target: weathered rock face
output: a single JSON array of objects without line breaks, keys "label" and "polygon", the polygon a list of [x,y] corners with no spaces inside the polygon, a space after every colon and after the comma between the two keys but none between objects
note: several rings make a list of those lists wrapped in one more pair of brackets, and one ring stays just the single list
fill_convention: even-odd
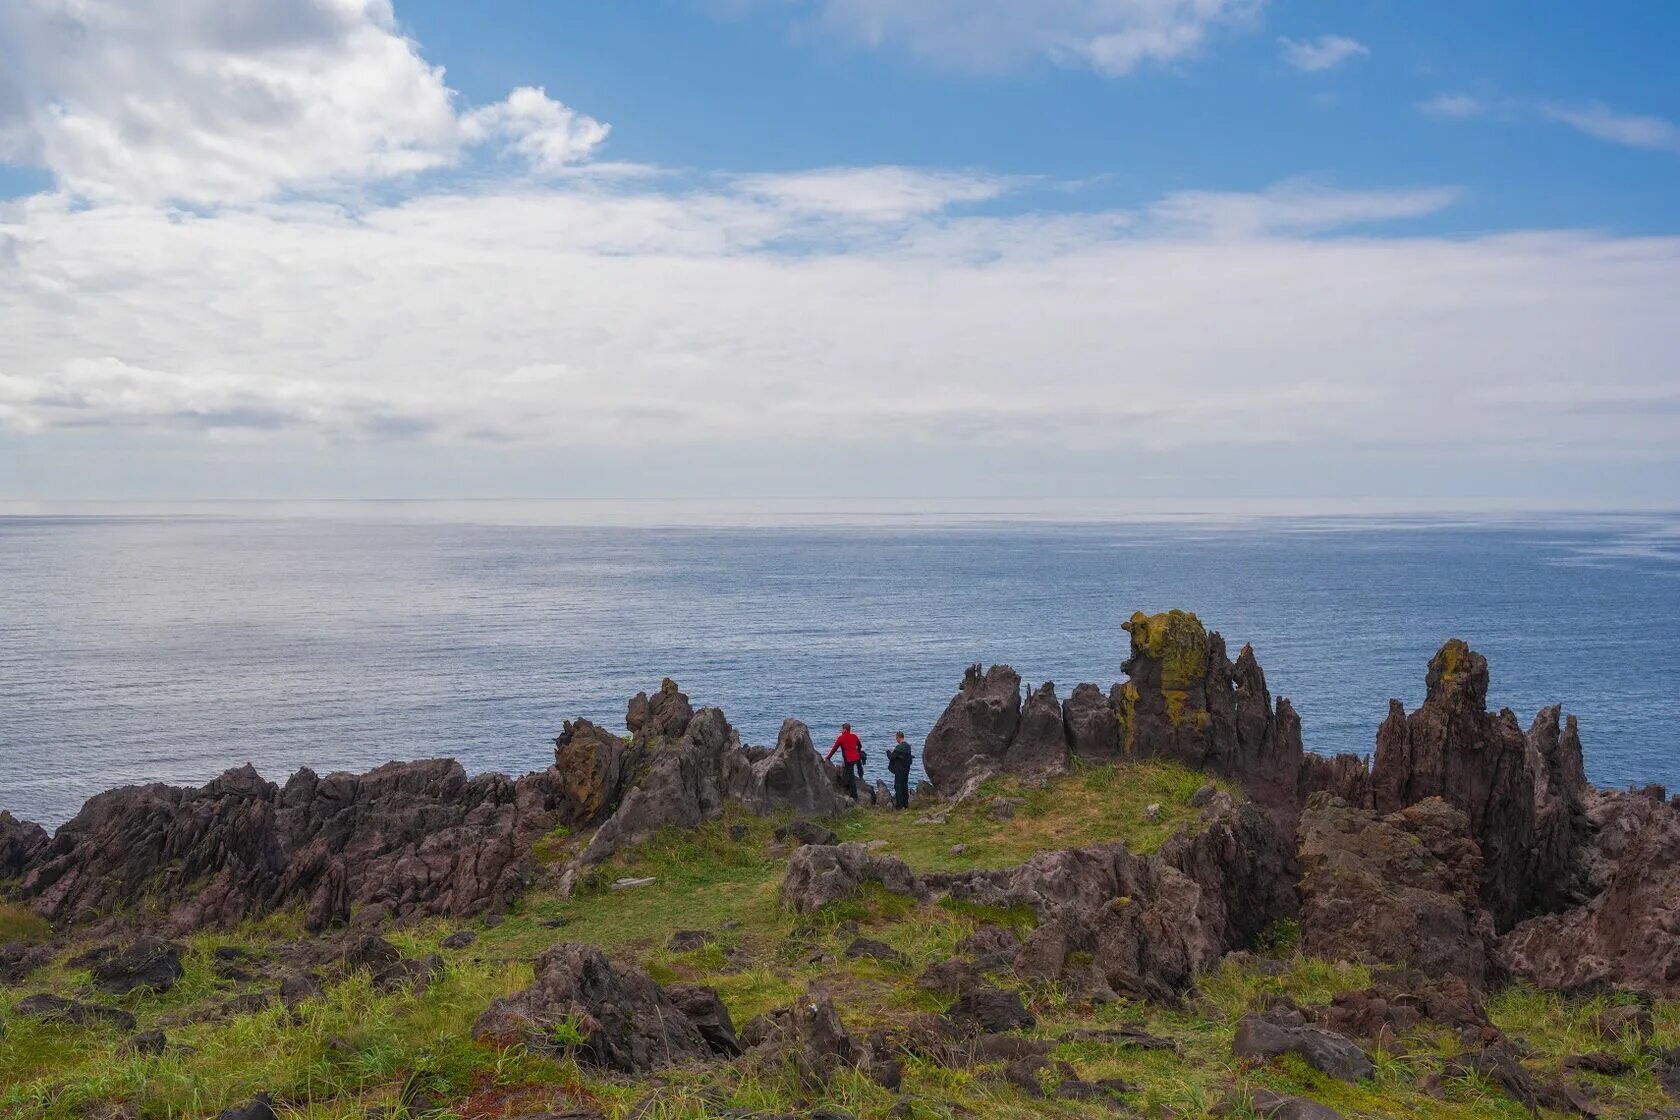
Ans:
[{"label": "weathered rock face", "polygon": [[1536,723],[1533,741],[1524,736],[1511,712],[1487,712],[1487,660],[1460,640],[1452,638],[1430,660],[1425,704],[1408,716],[1396,701],[1379,732],[1370,777],[1373,808],[1388,814],[1430,797],[1440,797],[1464,811],[1483,858],[1482,897],[1498,928],[1505,929],[1525,915],[1557,908],[1579,895],[1585,827],[1586,782],[1581,771],[1579,741],[1571,722],[1566,733],[1557,732],[1557,709],[1548,709]]},{"label": "weathered rock face", "polygon": [[9,812],[0,809],[0,881],[18,878],[22,875],[36,856],[50,842],[50,837],[42,827],[32,822],[18,820]]},{"label": "weathered rock face", "polygon": [[1117,703],[1095,684],[1082,683],[1076,686],[1063,706],[1063,714],[1067,749],[1076,757],[1095,762],[1110,762],[1121,758],[1123,749]]},{"label": "weathered rock face", "polygon": [[1353,1041],[1337,1033],[1307,1024],[1299,1011],[1276,1009],[1263,1014],[1250,1014],[1239,1020],[1232,1044],[1233,1053],[1239,1057],[1254,1059],[1272,1059],[1288,1054],[1295,1054],[1313,1068],[1343,1081],[1356,1082],[1374,1075],[1374,1065],[1367,1054]]},{"label": "weathered rock face", "polygon": [[651,698],[645,693],[638,693],[628,704],[626,722],[634,740],[639,744],[663,739],[670,740],[678,739],[685,733],[694,713],[688,698],[671,678],[664,678],[658,691]]},{"label": "weathered rock face", "polygon": [[547,772],[515,781],[494,773],[469,780],[458,762],[437,760],[384,766],[365,775],[297,773],[283,789],[265,781],[250,766],[228,772],[198,790],[154,785],[115,790],[92,798],[35,856],[16,890],[38,913],[55,921],[82,922],[143,901],[168,906],[170,924],[181,930],[226,924],[302,902],[313,930],[347,920],[353,903],[375,916],[419,914],[465,916],[503,905],[527,880],[526,852],[536,836],[554,826],[557,799]]},{"label": "weathered rock face", "polygon": [[[584,945],[564,944],[546,950],[536,959],[534,984],[516,994],[498,999],[473,1022],[472,1038],[500,1046],[523,1045],[537,1053],[571,1053],[587,1064],[627,1073],[640,1073],[681,1062],[706,1059],[714,1052],[696,1023],[642,970],[610,961],[598,950]],[[556,1037],[555,1026],[567,1022],[577,1040]]]},{"label": "weathered rock face", "polygon": [[1539,985],[1552,988],[1629,987],[1663,998],[1680,997],[1680,928],[1674,919],[1680,894],[1680,810],[1646,799],[1650,809],[1637,836],[1621,851],[1605,890],[1586,904],[1561,913],[1536,917],[1518,925],[1500,941],[1500,957],[1511,971]]},{"label": "weathered rock face", "polygon": [[617,805],[621,792],[627,742],[586,720],[566,721],[561,734],[555,738],[555,771],[558,788],[558,808],[562,821],[570,827],[586,827],[596,825],[606,818]]},{"label": "weathered rock face", "polygon": [[996,772],[1021,723],[1021,677],[1008,665],[994,665],[985,672],[978,663],[968,669],[960,688],[925,740],[922,761],[930,779],[941,792],[954,791],[973,778]]},{"label": "weathered rock face", "polygon": [[1124,626],[1131,636],[1131,655],[1123,667],[1130,679],[1119,689],[1119,715],[1126,752],[1137,757],[1162,757],[1245,781],[1256,796],[1268,801],[1293,800],[1302,751],[1299,720],[1285,700],[1274,708],[1263,674],[1251,649],[1245,645],[1234,664],[1229,660],[1222,636],[1207,631],[1194,613],[1174,610],[1151,616],[1136,612]]},{"label": "weathered rock face", "polygon": [[1299,841],[1302,948],[1312,956],[1409,967],[1428,974],[1458,976],[1479,990],[1492,979],[1492,924],[1477,895],[1482,860],[1463,813],[1435,797],[1383,817],[1321,793],[1313,795],[1299,820]]},{"label": "weathered rock face", "polygon": [[1053,682],[1047,682],[1038,689],[1030,691],[1020,714],[1019,725],[1001,760],[1002,770],[1037,778],[1045,778],[1065,773],[1068,766],[1068,745],[1062,705],[1058,699]]}]

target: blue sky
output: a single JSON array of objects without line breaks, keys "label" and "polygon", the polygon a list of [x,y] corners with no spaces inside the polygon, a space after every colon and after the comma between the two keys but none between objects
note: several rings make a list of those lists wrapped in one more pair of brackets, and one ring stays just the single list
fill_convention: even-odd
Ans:
[{"label": "blue sky", "polygon": [[1079,497],[1571,506],[1673,505],[1680,469],[1680,259],[1680,6],[1653,3],[1309,3],[1280,0],[691,0],[458,4],[439,0],[179,0],[163,11],[138,0],[17,0],[0,20],[0,498],[341,497]]}]

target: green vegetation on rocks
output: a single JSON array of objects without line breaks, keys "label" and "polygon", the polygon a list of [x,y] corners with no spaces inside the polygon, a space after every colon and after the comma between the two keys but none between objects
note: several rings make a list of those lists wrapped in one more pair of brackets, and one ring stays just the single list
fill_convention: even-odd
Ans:
[{"label": "green vegetation on rocks", "polygon": [[[151,1120],[209,1117],[268,1092],[282,1120],[508,1120],[550,1112],[598,1113],[613,1120],[806,1115],[819,1107],[863,1118],[963,1118],[1251,1115],[1265,1092],[1307,1096],[1350,1117],[1498,1118],[1527,1115],[1497,1087],[1474,1075],[1441,1076],[1459,1041],[1441,1026],[1420,1026],[1374,1049],[1376,1076],[1352,1085],[1331,1079],[1295,1058],[1252,1063],[1231,1054],[1237,1020],[1286,996],[1306,1008],[1373,981],[1365,967],[1305,958],[1287,921],[1265,932],[1254,956],[1238,954],[1202,978],[1180,1006],[1123,999],[1093,1004],[1058,982],[1024,982],[1007,970],[988,973],[987,982],[1018,991],[1037,1022],[1022,1032],[1087,1083],[1122,1082],[1121,1099],[1059,1099],[1009,1075],[1003,1060],[951,1064],[906,1052],[896,1093],[859,1071],[842,1070],[816,1090],[790,1069],[745,1062],[676,1067],[644,1080],[471,1040],[471,1024],[492,1001],[529,985],[534,955],[559,942],[586,942],[647,970],[656,981],[714,986],[738,1028],[755,1016],[788,1006],[815,986],[830,993],[848,1031],[859,1037],[945,1011],[952,999],[916,982],[983,926],[1032,930],[1034,913],[944,898],[924,903],[873,888],[809,915],[780,908],[777,893],[790,850],[773,832],[787,817],[735,809],[693,831],[666,831],[595,866],[570,897],[540,883],[505,915],[475,923],[417,922],[385,934],[409,961],[441,953],[443,971],[424,986],[377,984],[368,971],[321,970],[324,994],[289,1006],[262,997],[311,945],[297,913],[184,939],[184,976],[169,992],[100,996],[78,956],[91,942],[60,940],[48,964],[0,992],[0,1116],[52,1120],[123,1116]],[[960,805],[899,813],[861,808],[825,822],[844,840],[868,844],[924,873],[1013,866],[1039,850],[1122,840],[1139,852],[1157,850],[1176,830],[1200,828],[1201,812],[1190,803],[1208,779],[1180,766],[1154,761],[1090,766],[1041,787],[997,778]],[[1487,1007],[1495,1025],[1520,1040],[1536,1077],[1589,1050],[1619,1055],[1629,1067],[1616,1075],[1587,1074],[1605,1116],[1632,1116],[1669,1107],[1649,1052],[1680,1044],[1680,1006],[1660,1002],[1652,1008],[1650,1046],[1604,1032],[1626,1000],[1608,995],[1572,1000],[1519,988],[1500,993]],[[39,1021],[14,1010],[23,997],[42,992],[120,1007],[169,1040],[161,1055],[126,1052],[130,1030]],[[1174,611],[1162,628],[1146,619],[1146,640],[1170,652],[1193,617]],[[35,938],[45,932],[7,908],[5,931]],[[885,944],[887,955],[849,954],[860,936]],[[553,1041],[565,1044],[580,1028],[569,1018],[552,1024]],[[1139,1031],[1171,1045],[1146,1049],[1125,1040]],[[476,935],[464,949],[442,947],[461,928]],[[672,941],[676,931],[703,931],[704,938]],[[552,837],[556,856],[572,837]]]}]

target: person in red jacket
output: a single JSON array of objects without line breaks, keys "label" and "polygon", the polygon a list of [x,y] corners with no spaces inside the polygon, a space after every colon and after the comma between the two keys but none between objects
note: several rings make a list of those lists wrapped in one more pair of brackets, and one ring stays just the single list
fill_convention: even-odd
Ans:
[{"label": "person in red jacket", "polygon": [[863,763],[862,745],[858,736],[854,734],[849,723],[843,723],[839,734],[825,757],[825,761],[831,761],[837,750],[841,754],[844,771],[844,789],[855,802],[859,799],[857,780],[861,776]]}]

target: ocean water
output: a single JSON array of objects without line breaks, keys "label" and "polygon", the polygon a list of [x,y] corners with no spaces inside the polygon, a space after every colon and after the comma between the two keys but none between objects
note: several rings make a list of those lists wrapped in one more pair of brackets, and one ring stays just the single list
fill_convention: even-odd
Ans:
[{"label": "ocean water", "polygon": [[580,715],[621,728],[626,698],[672,675],[698,705],[720,705],[748,742],[772,743],[784,716],[804,718],[822,743],[847,719],[862,733],[880,775],[893,730],[919,744],[971,662],[1009,662],[1031,681],[1113,683],[1128,649],[1120,623],[1135,609],[1193,608],[1236,649],[1252,642],[1273,691],[1297,703],[1311,750],[1369,752],[1389,698],[1420,702],[1426,661],[1444,638],[1461,635],[1491,660],[1491,703],[1514,708],[1525,728],[1539,706],[1558,701],[1581,718],[1589,777],[1604,785],[1680,780],[1680,516],[1415,517],[1171,516],[1088,507],[741,507],[353,504],[28,509],[0,516],[0,807],[55,827],[95,791],[145,780],[196,784],[246,761],[277,781],[299,767],[361,770],[392,759],[456,756],[471,770],[522,772],[547,766],[561,720]]}]

